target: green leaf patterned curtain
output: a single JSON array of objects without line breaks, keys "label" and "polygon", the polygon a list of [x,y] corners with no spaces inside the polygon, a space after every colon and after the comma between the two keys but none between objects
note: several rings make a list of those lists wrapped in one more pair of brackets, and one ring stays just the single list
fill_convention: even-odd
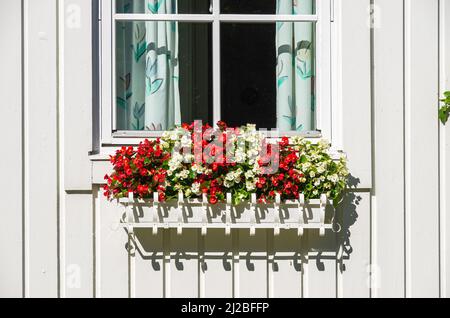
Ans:
[{"label": "green leaf patterned curtain", "polygon": [[[315,129],[314,124],[314,93],[313,85],[314,81],[313,42],[314,34],[313,23],[307,22],[296,23],[286,22],[278,22],[276,28],[277,64],[277,125],[279,130],[284,131],[306,131]],[[313,0],[277,0],[277,14],[313,14]]]},{"label": "green leaf patterned curtain", "polygon": [[[126,49],[116,51],[118,61],[116,65],[117,79],[117,106],[118,130],[166,130],[181,122],[180,101],[178,83],[179,74],[178,55],[178,23],[167,21],[152,21],[150,22],[134,22],[124,23],[117,27],[117,41],[123,41],[117,46]],[[177,12],[177,0],[148,0],[142,1],[122,0],[123,12],[144,12],[152,14],[172,14]]]}]

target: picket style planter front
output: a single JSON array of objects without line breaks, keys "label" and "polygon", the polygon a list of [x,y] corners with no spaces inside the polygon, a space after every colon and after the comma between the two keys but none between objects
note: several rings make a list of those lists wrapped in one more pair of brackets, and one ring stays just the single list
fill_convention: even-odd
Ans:
[{"label": "picket style planter front", "polygon": [[159,202],[157,192],[152,200],[135,199],[132,194],[127,198],[122,198],[117,201],[124,207],[124,213],[120,224],[127,229],[129,234],[133,233],[135,228],[148,228],[155,236],[160,229],[177,229],[177,233],[181,235],[184,229],[201,229],[202,235],[206,235],[209,229],[223,228],[226,235],[230,235],[232,229],[248,229],[251,236],[255,235],[256,229],[273,229],[275,235],[279,235],[281,229],[296,230],[299,236],[303,235],[305,230],[312,229],[318,230],[320,236],[324,236],[326,231],[335,229],[340,226],[334,222],[335,210],[331,201],[323,194],[320,199],[316,199],[305,201],[304,196],[300,195],[298,200],[281,201],[279,195],[274,203],[261,204],[257,203],[255,194],[250,202],[245,202],[238,205],[231,205],[231,194],[227,194],[227,203],[209,204],[205,195],[200,199],[185,199],[180,193],[178,201],[164,202]]}]

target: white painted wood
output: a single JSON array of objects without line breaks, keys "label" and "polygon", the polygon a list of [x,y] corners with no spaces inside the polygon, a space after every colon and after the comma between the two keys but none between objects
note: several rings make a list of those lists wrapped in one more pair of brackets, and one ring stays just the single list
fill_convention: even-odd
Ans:
[{"label": "white painted wood", "polygon": [[376,0],[374,4],[374,71],[374,110],[373,114],[374,130],[373,148],[374,152],[374,188],[373,193],[376,198],[376,208],[372,207],[373,232],[372,239],[373,244],[372,248],[374,256],[372,270],[377,270],[377,285],[372,287],[372,297],[404,297],[404,174],[403,123],[404,109],[403,86],[404,82],[403,51],[404,40],[403,33],[403,0]]},{"label": "white painted wood", "polygon": [[170,241],[167,245],[170,253],[170,264],[168,267],[169,270],[166,274],[166,296],[173,298],[194,298],[199,297],[199,290],[198,286],[199,274],[199,268],[198,235],[199,231],[195,229],[184,230],[182,235],[177,235],[176,229],[164,230],[169,233]]},{"label": "white painted wood", "polygon": [[60,49],[63,53],[60,66],[63,70],[60,80],[60,89],[63,94],[62,106],[64,109],[64,146],[64,185],[66,190],[92,190],[92,185],[90,176],[91,166],[88,154],[92,146],[92,49],[91,6],[92,0],[66,0],[61,3],[63,16],[60,17],[64,28],[60,30],[63,39],[60,43]]},{"label": "white painted wood", "polygon": [[233,295],[233,279],[232,236],[226,236],[224,231],[220,229],[214,229],[209,231],[203,240],[204,261],[200,267],[200,275],[204,275],[203,282],[200,280],[201,297],[212,298],[218,297],[225,298],[231,298]]},{"label": "white painted wood", "polygon": [[[317,230],[305,231],[305,237],[299,240],[294,233],[283,231],[275,238],[271,230],[256,230],[256,237],[251,237],[248,230],[233,231],[232,236],[225,236],[222,230],[209,230],[205,237],[199,236],[198,230],[184,230],[180,237],[175,230],[160,232],[157,237],[147,234],[148,229],[136,230],[150,258],[137,253],[130,258],[126,248],[128,236],[118,223],[124,208],[106,200],[97,186],[93,197],[86,191],[66,193],[62,190],[89,190],[91,186],[103,183],[103,175],[109,171],[109,162],[100,160],[85,166],[90,138],[90,89],[89,31],[90,1],[65,0],[64,5],[77,4],[81,9],[81,29],[65,28],[57,48],[57,0],[24,0],[24,131],[21,126],[22,121],[21,106],[20,1],[0,1],[0,38],[9,45],[0,63],[7,74],[0,85],[6,102],[0,107],[0,118],[8,134],[3,146],[15,156],[1,156],[8,183],[1,191],[11,199],[4,203],[1,210],[6,216],[8,226],[1,224],[0,252],[9,258],[0,258],[1,274],[0,296],[63,296],[127,297],[132,294],[138,297],[232,297],[284,296],[299,297],[368,297],[370,284],[373,297],[403,296],[406,287],[406,296],[448,296],[450,285],[448,269],[450,251],[449,228],[450,137],[449,125],[437,127],[437,93],[449,89],[450,49],[448,40],[450,8],[446,0],[405,0],[405,9],[402,1],[374,0],[375,10],[382,9],[373,31],[374,65],[374,144],[371,145],[369,0],[334,1],[341,6],[335,15],[333,34],[340,38],[336,60],[341,65],[336,75],[333,96],[338,96],[338,105],[333,104],[333,118],[341,118],[340,129],[333,130],[333,137],[342,135],[342,149],[348,153],[351,173],[359,180],[358,187],[369,190],[355,192],[361,199],[356,207],[357,220],[350,230],[351,253],[349,259],[341,259],[337,244],[342,236],[329,233],[323,238],[318,237]],[[22,249],[22,173],[24,177],[25,240]],[[352,219],[353,204],[347,202],[341,209],[347,223]],[[293,254],[299,250],[304,265],[299,273],[293,263]],[[80,265],[80,288],[70,288],[77,273],[77,268],[70,265]],[[229,271],[223,260],[224,252],[231,261],[231,250],[235,258]],[[440,8],[440,56],[438,60],[438,12]],[[371,196],[372,179],[371,149],[373,145],[374,188]],[[405,16],[405,59],[403,55],[403,12]],[[24,136],[24,171],[20,161]],[[405,146],[406,172],[403,176],[403,147]],[[58,260],[58,214],[61,227]],[[405,74],[405,100],[403,100],[403,70]],[[402,203],[404,186],[406,190],[406,207]],[[130,272],[134,262],[135,279],[131,279]],[[403,214],[406,208],[406,242]],[[59,52],[59,75],[63,74],[57,82]],[[63,279],[58,290],[58,276]],[[178,258],[177,251],[187,252]],[[58,86],[61,102],[58,108]],[[60,133],[58,142],[58,109]],[[95,227],[95,242],[91,234]],[[22,282],[22,267],[26,277]]]},{"label": "white painted wood", "polygon": [[405,76],[406,80],[405,87],[405,142],[406,160],[405,164],[406,204],[406,297],[439,297],[439,241],[438,196],[439,192],[438,167],[438,121],[436,116],[438,95],[438,0],[406,0],[405,5]]},{"label": "white painted wood", "polygon": [[98,207],[95,212],[97,225],[96,232],[96,240],[100,240],[96,248],[96,263],[98,263],[96,274],[96,296],[106,298],[114,297],[115,298],[129,297],[129,288],[128,245],[128,236],[125,230],[121,227],[119,223],[122,218],[124,211],[123,207],[108,201],[103,196],[101,188],[98,193]]},{"label": "white painted wood", "polygon": [[[231,235],[239,235],[234,239],[237,239],[236,246],[238,248],[239,260],[237,265],[236,263],[238,273],[237,277],[235,276],[235,292],[234,297],[245,298],[259,298],[268,296],[267,267],[267,236],[272,234],[274,230],[267,230],[257,229],[255,235],[256,236],[250,236],[249,230],[237,230]],[[235,274],[236,276],[236,267],[235,269]]]},{"label": "white painted wood", "polygon": [[[450,274],[449,270],[450,258],[450,234],[448,229],[450,228],[450,166],[450,123],[446,125],[440,125],[440,217],[440,241],[441,247],[440,251],[441,287],[441,297],[450,297]],[[440,11],[440,65],[439,69],[440,73],[440,96],[442,96],[444,91],[450,91],[450,2],[443,0],[439,1]]]},{"label": "white painted wood", "polygon": [[337,283],[336,267],[337,243],[336,235],[332,233],[328,233],[325,237],[320,237],[318,229],[314,231],[308,231],[305,236],[305,243],[302,247],[303,253],[301,254],[305,255],[304,263],[303,284],[303,297],[308,298],[335,298],[337,295],[336,287]]},{"label": "white painted wood", "polygon": [[6,168],[4,178],[9,182],[1,182],[0,191],[9,199],[3,203],[0,213],[0,218],[4,221],[0,222],[0,254],[5,256],[0,258],[0,297],[21,297],[23,293],[23,284],[22,267],[23,263],[22,252],[22,160],[22,47],[21,39],[22,29],[22,7],[20,1],[1,1],[0,20],[0,42],[4,48],[0,62],[0,68],[5,75],[0,77],[0,95],[3,101],[0,107],[0,124],[3,129],[8,132],[8,138],[4,138],[2,147],[9,150],[4,155],[0,156],[0,165]]},{"label": "white painted wood", "polygon": [[269,240],[270,244],[268,247],[270,256],[274,258],[269,258],[268,271],[269,278],[268,282],[269,286],[269,297],[289,297],[302,298],[302,292],[302,239],[297,235],[297,231],[293,230],[286,230],[281,232],[279,236],[271,236],[269,233]]},{"label": "white painted wood", "polygon": [[159,231],[158,235],[153,235],[148,229],[135,229],[137,249],[135,255],[136,276],[135,289],[136,297],[141,298],[160,298],[164,297],[164,264],[163,260],[164,254],[163,235],[163,231]]},{"label": "white painted wood", "polygon": [[338,74],[341,82],[341,97],[342,123],[336,123],[342,126],[343,132],[342,146],[349,159],[349,168],[351,173],[358,181],[358,188],[371,188],[372,184],[371,167],[371,107],[370,44],[370,26],[369,22],[370,0],[339,0],[341,8],[340,28],[341,32],[341,60],[337,62],[342,64],[342,74]]},{"label": "white painted wood", "polygon": [[26,221],[25,225],[26,235],[25,258],[26,296],[35,297],[58,297],[58,214],[57,191],[58,187],[57,142],[57,43],[56,39],[57,14],[56,1],[52,0],[33,1],[25,0],[26,25],[25,36],[25,80],[25,154],[25,209]]},{"label": "white painted wood", "polygon": [[94,286],[93,249],[94,244],[93,239],[93,203],[92,194],[87,193],[85,194],[65,194],[65,230],[63,234],[65,239],[64,249],[61,249],[61,254],[64,254],[64,258],[65,262],[61,264],[65,281],[61,285],[65,287],[65,290],[60,292],[67,298],[89,297],[93,297]]},{"label": "white painted wood", "polygon": [[371,198],[369,192],[350,192],[345,197],[341,207],[343,223],[342,226],[342,231],[338,234],[339,242],[343,244],[338,254],[343,253],[343,258],[342,262],[338,262],[338,296],[346,298],[366,298],[370,297],[370,287],[376,283],[376,275],[383,275],[383,271],[379,271],[376,263],[371,267],[371,259],[370,224],[371,218],[370,214],[371,208]]}]

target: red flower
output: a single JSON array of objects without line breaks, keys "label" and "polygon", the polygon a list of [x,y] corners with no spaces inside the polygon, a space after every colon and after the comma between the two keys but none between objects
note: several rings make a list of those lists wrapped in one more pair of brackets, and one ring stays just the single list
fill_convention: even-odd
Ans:
[{"label": "red flower", "polygon": [[281,146],[284,147],[288,146],[289,144],[289,138],[287,137],[282,137],[282,139],[280,143]]},{"label": "red flower", "polygon": [[223,131],[227,129],[227,124],[223,121],[218,121],[217,124],[218,127]]},{"label": "red flower", "polygon": [[209,199],[209,202],[214,205],[215,204],[219,201],[218,200],[216,196],[215,195],[211,195]]}]

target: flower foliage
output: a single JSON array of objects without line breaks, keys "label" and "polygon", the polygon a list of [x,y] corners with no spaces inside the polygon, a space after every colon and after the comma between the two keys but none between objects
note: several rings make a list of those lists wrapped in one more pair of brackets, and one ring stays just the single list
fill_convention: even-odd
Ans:
[{"label": "flower foliage", "polygon": [[444,104],[439,110],[439,119],[441,120],[442,124],[446,124],[450,115],[450,91],[446,91],[448,92],[444,92],[444,98],[440,100]]},{"label": "flower foliage", "polygon": [[306,199],[319,198],[322,193],[337,202],[346,186],[348,173],[345,157],[334,161],[330,154],[330,144],[323,140],[313,143],[300,137],[284,138],[275,141],[265,137],[257,131],[255,125],[248,125],[237,128],[229,128],[224,122],[218,122],[218,128],[214,129],[208,125],[186,124],[164,133],[162,138],[151,141],[145,140],[136,149],[132,147],[123,147],[110,159],[114,169],[111,175],[106,175],[105,196],[111,199],[128,196],[129,191],[139,198],[151,198],[154,192],[158,192],[160,201],[166,201],[176,198],[181,191],[186,198],[200,198],[204,192],[212,205],[224,200],[227,193],[231,193],[234,205],[249,200],[254,192],[261,203],[273,201],[278,192],[283,200],[298,199],[299,193],[303,193]]}]

